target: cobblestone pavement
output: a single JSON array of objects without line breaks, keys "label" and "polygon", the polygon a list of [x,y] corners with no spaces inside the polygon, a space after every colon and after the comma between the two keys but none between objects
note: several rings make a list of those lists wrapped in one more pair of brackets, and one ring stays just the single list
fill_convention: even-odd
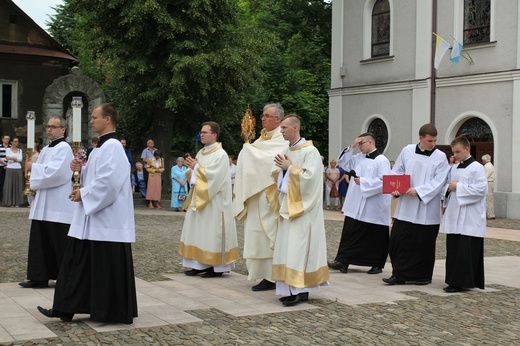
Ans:
[{"label": "cobblestone pavement", "polygon": [[[453,295],[430,294],[406,285],[409,299],[394,301],[349,305],[326,299],[311,299],[310,304],[317,308],[312,309],[237,317],[216,309],[196,309],[187,312],[203,322],[172,324],[158,327],[127,329],[103,332],[98,332],[81,320],[70,323],[54,322],[45,324],[57,337],[44,339],[15,341],[4,345],[231,345],[422,345],[520,345],[520,286],[492,284],[487,290]],[[184,214],[163,210],[159,211],[136,208],[137,243],[133,246],[136,276],[148,282],[169,280],[164,274],[179,274],[183,270],[177,250]],[[0,208],[0,283],[17,283],[25,278],[29,222],[27,209]],[[485,257],[520,256],[519,242],[488,238],[485,242]],[[329,259],[333,259],[337,249],[342,227],[341,216],[326,222]],[[519,220],[497,220],[490,222],[489,226],[520,229]],[[445,258],[445,236],[439,235],[437,247],[437,260]],[[245,261],[239,260],[235,272],[246,275]],[[242,227],[238,223],[239,244],[243,244]],[[359,296],[364,293],[361,285]]]}]

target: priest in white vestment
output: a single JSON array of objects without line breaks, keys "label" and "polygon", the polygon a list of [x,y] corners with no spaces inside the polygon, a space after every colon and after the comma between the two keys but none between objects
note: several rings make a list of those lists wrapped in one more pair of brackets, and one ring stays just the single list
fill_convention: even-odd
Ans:
[{"label": "priest in white vestment", "polygon": [[477,287],[481,289],[485,289],[484,274],[484,239],[486,232],[486,196],[488,188],[486,173],[484,167],[470,155],[470,142],[464,137],[457,137],[451,143],[451,147],[458,164],[453,167],[448,178],[449,182],[447,196],[445,202],[446,206],[441,231],[447,235],[446,244],[446,272],[445,281],[448,286],[444,288],[445,292],[450,293],[459,292],[469,288]]},{"label": "priest in white vestment", "polygon": [[277,155],[274,159],[273,177],[277,183],[279,194],[279,212],[280,216],[278,232],[275,243],[272,278],[276,281],[276,294],[284,296],[280,300],[284,306],[291,306],[308,300],[308,293],[328,284],[329,272],[327,264],[326,243],[323,210],[323,167],[319,151],[312,145],[312,141],[306,141],[300,134],[300,119],[295,115],[289,115],[282,120],[281,131],[285,139],[289,141],[290,145],[283,153]]},{"label": "priest in white vestment", "polygon": [[[340,242],[334,262],[329,263],[329,268],[339,270],[346,274],[349,265],[369,266],[368,274],[377,274],[381,273],[385,265],[388,254],[390,215],[390,194],[382,194],[383,176],[390,174],[390,164],[388,159],[377,150],[374,135],[370,133],[364,133],[357,137],[350,146],[343,150],[338,159],[338,165],[351,175],[351,181],[343,208],[345,218]],[[358,146],[361,153],[353,154]]]},{"label": "priest in white vestment", "polygon": [[228,155],[217,140],[221,130],[217,123],[208,121],[202,124],[200,135],[204,147],[197,154],[195,159],[190,157],[186,158],[186,165],[190,168],[187,172],[187,177],[192,187],[184,206],[187,211],[182,231],[178,252],[183,258],[183,266],[191,269],[184,272],[189,276],[194,276],[200,274],[204,278],[217,277],[233,269],[239,255],[235,221],[233,211],[229,161]]},{"label": "priest in white vestment", "polygon": [[382,280],[389,285],[409,283],[419,285],[426,285],[431,283],[435,261],[435,250],[437,237],[441,220],[441,193],[444,188],[449,167],[446,155],[435,147],[437,139],[437,129],[431,124],[424,124],[419,131],[419,143],[407,145],[399,155],[392,170],[392,174],[410,174],[411,186],[406,193],[402,194],[394,191],[393,196],[399,199],[394,216],[394,221],[391,231],[389,250],[393,271],[391,276]]},{"label": "priest in white vestment", "polygon": [[268,104],[263,108],[262,121],[263,128],[259,138],[251,144],[245,143],[238,157],[234,193],[234,206],[236,219],[244,222],[244,245],[243,256],[246,261],[249,281],[261,279],[260,283],[252,287],[252,291],[262,291],[275,289],[275,284],[272,280],[272,261],[278,224],[278,214],[276,196],[276,184],[271,177],[271,169],[273,165],[273,158],[287,148],[288,143],[283,137],[280,131],[280,124],[285,114],[280,104]]},{"label": "priest in white vestment", "polygon": [[56,280],[62,262],[68,239],[67,234],[72,220],[74,204],[70,199],[72,173],[70,166],[73,156],[71,147],[65,140],[66,122],[65,118],[58,116],[52,116],[48,121],[46,128],[46,134],[51,143],[43,148],[36,162],[30,164],[30,187],[36,194],[31,205],[29,217],[31,223],[27,269],[27,281],[21,282],[20,286],[27,288],[37,288],[48,287],[48,279]]}]

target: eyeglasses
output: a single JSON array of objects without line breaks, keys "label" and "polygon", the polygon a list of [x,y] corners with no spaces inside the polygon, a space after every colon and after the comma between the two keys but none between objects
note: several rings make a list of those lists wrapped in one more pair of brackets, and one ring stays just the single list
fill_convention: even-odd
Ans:
[{"label": "eyeglasses", "polygon": [[201,132],[198,133],[200,134],[212,134],[212,132],[205,131],[201,131]]},{"label": "eyeglasses", "polygon": [[43,127],[47,130],[50,129],[55,130],[53,129],[63,128],[63,126],[50,125],[46,125]]},{"label": "eyeglasses", "polygon": [[368,142],[370,141],[361,141],[363,142],[358,142],[358,147],[362,146],[363,144]]}]

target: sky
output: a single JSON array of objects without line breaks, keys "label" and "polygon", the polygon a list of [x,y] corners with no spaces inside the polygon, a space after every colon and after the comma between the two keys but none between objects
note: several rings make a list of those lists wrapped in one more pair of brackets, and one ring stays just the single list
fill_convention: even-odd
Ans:
[{"label": "sky", "polygon": [[55,12],[50,8],[63,3],[63,0],[11,0],[20,8],[43,29],[48,30],[45,22],[49,21],[48,15],[53,15]]}]

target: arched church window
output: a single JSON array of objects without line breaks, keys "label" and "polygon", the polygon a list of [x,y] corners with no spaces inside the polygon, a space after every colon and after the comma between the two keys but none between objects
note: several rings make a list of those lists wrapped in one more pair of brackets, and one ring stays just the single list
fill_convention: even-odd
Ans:
[{"label": "arched church window", "polygon": [[470,142],[493,142],[493,136],[492,131],[488,124],[484,120],[475,117],[468,120],[463,123],[458,132],[457,136],[463,135],[467,137]]},{"label": "arched church window", "polygon": [[372,47],[371,52],[372,57],[388,56],[390,52],[390,6],[388,0],[377,0],[374,5],[372,13],[372,36],[371,43]]},{"label": "arched church window", "polygon": [[490,42],[490,33],[491,11],[490,0],[464,0],[464,26],[463,30],[464,36],[464,44],[468,44]]},{"label": "arched church window", "polygon": [[382,119],[378,118],[372,121],[368,127],[368,132],[374,134],[375,138],[375,144],[378,150],[383,153],[386,148],[388,141],[388,131],[387,127],[385,123]]}]

